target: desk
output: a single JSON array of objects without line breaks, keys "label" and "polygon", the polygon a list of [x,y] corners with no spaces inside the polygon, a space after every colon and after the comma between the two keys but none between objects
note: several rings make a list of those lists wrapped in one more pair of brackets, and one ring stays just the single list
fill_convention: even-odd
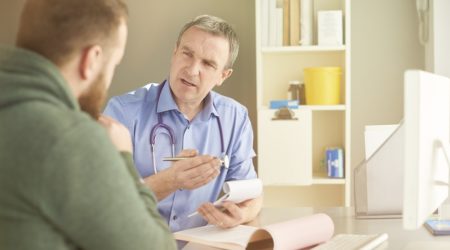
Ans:
[{"label": "desk", "polygon": [[263,208],[257,219],[249,224],[255,226],[263,226],[299,217],[310,215],[316,213],[326,213],[333,219],[335,226],[335,234],[343,233],[358,234],[366,234],[387,233],[389,236],[388,242],[386,242],[377,249],[393,249],[397,250],[402,249],[414,250],[423,249],[450,249],[450,236],[433,236],[423,227],[414,231],[408,231],[403,229],[402,223],[402,219],[356,219],[354,216],[354,208],[339,207],[325,208],[292,207],[290,208]]}]

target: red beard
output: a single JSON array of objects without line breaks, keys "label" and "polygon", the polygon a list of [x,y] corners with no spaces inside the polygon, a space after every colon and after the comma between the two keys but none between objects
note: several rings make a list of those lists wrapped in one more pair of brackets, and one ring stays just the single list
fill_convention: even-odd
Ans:
[{"label": "red beard", "polygon": [[101,114],[101,110],[105,102],[107,93],[106,84],[104,77],[104,74],[99,74],[97,78],[87,90],[81,94],[78,100],[81,110],[89,114],[93,119],[97,120]]}]

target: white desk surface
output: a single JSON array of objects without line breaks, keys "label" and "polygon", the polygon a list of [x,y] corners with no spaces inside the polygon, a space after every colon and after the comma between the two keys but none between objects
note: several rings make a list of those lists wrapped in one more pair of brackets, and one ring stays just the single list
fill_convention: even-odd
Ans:
[{"label": "white desk surface", "polygon": [[422,227],[417,230],[411,231],[403,230],[402,219],[356,219],[354,215],[354,209],[350,207],[313,208],[305,207],[275,208],[266,208],[262,209],[261,213],[256,220],[250,223],[250,225],[259,226],[263,226],[299,217],[310,215],[316,213],[326,213],[333,219],[335,227],[335,234],[343,233],[358,234],[368,234],[387,233],[389,237],[388,241],[376,249],[393,249],[397,250],[402,249],[412,250],[425,249],[450,249],[450,236],[433,236],[426,228]]}]

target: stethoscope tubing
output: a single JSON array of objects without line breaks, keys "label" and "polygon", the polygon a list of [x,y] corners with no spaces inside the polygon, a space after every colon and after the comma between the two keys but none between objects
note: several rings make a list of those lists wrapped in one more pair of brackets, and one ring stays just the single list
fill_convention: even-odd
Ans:
[{"label": "stethoscope tubing", "polygon": [[[156,159],[155,151],[156,147],[155,148],[156,142],[157,130],[162,129],[166,130],[168,134],[171,143],[171,147],[172,157],[175,157],[175,143],[176,143],[174,134],[174,130],[168,125],[164,123],[162,117],[161,113],[157,113],[158,119],[158,123],[153,126],[150,132],[150,137],[151,153],[153,166],[154,174],[157,174]],[[217,121],[220,135],[221,143],[221,149],[222,155],[225,155],[225,150],[223,132],[222,126],[219,117],[217,117]],[[160,84],[157,96],[156,105],[156,113],[158,110],[158,106],[162,90],[167,81],[167,79]]]}]

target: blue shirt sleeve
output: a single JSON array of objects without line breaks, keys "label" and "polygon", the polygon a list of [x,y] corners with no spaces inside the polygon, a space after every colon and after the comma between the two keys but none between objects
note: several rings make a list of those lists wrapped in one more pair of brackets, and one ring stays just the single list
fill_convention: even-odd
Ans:
[{"label": "blue shirt sleeve", "polygon": [[253,132],[250,120],[246,111],[239,120],[242,122],[236,131],[236,133],[233,137],[231,152],[230,166],[229,170],[227,174],[226,181],[235,180],[250,179],[257,178],[252,159],[256,155],[253,149]]},{"label": "blue shirt sleeve", "polygon": [[132,129],[132,125],[129,119],[128,120],[124,113],[125,107],[122,102],[121,102],[119,97],[112,97],[108,102],[103,114],[109,116],[122,124],[127,127],[131,134]]}]

